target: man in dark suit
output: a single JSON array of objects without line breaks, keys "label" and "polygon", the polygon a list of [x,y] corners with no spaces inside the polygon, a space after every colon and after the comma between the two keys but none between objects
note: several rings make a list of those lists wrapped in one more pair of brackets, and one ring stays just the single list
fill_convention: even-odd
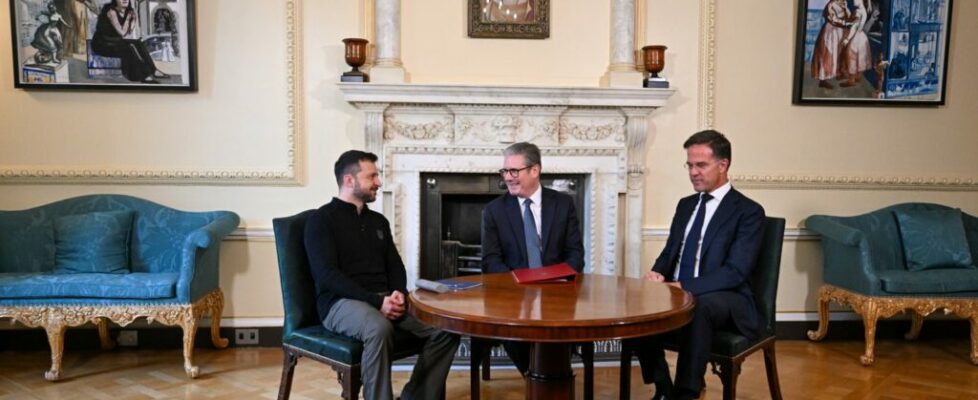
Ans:
[{"label": "man in dark suit", "polygon": [[747,279],[756,262],[761,244],[765,212],[760,205],[731,187],[727,174],[731,161],[731,145],[724,135],[714,130],[705,130],[692,135],[684,144],[687,154],[686,166],[696,194],[679,200],[665,247],[645,278],[682,288],[694,296],[696,304],[691,322],[679,330],[664,335],[674,335],[680,345],[675,382],[671,381],[661,342],[662,336],[640,339],[635,343],[645,383],[655,383],[656,393],[652,399],[696,399],[705,385],[704,378],[714,332],[718,330],[735,330],[751,338],[759,334],[759,319]]},{"label": "man in dark suit", "polygon": [[[508,192],[490,202],[483,211],[482,228],[482,268],[484,273],[507,272],[516,269],[546,266],[565,262],[580,273],[584,269],[584,253],[579,224],[572,198],[568,195],[542,186],[540,180],[542,164],[539,148],[535,144],[520,142],[505,148],[503,168],[499,170],[508,188]],[[504,342],[504,347],[518,369],[525,375],[529,365],[530,346],[526,343]]]}]

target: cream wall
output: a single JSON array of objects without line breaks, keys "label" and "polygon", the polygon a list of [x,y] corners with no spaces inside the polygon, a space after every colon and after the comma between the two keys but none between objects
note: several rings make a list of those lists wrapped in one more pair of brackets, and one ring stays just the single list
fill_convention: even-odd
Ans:
[{"label": "cream wall", "polygon": [[[0,184],[0,209],[27,208],[70,196],[91,193],[126,193],[188,210],[229,209],[242,215],[245,234],[223,243],[221,284],[228,298],[225,316],[235,319],[264,318],[273,322],[282,315],[274,246],[269,234],[270,219],[320,205],[336,193],[329,168],[340,152],[363,145],[363,117],[344,101],[335,84],[345,67],[341,38],[370,35],[372,28],[363,23],[373,9],[362,1],[264,0],[210,0],[197,2],[198,43],[200,92],[191,94],[67,92],[29,92],[13,88],[11,62],[0,63],[0,171],[13,168],[93,168],[221,170],[282,170],[288,163],[287,6],[298,6],[299,61],[296,175],[302,185],[44,184]],[[918,109],[882,108],[802,107],[790,105],[796,2],[742,1],[717,4],[716,127],[730,136],[736,149],[732,173],[748,175],[976,177],[978,141],[971,134],[978,125],[975,99],[969,95],[978,85],[970,71],[978,62],[968,38],[977,28],[964,22],[978,19],[978,3],[955,2],[947,107]],[[470,39],[466,37],[464,1],[402,0],[402,58],[412,82],[573,86],[595,86],[609,62],[610,1],[552,1],[551,38],[543,41]],[[691,190],[683,169],[682,140],[699,128],[700,6],[711,2],[648,0],[643,17],[647,37],[637,44],[667,44],[665,75],[678,91],[666,107],[653,113],[649,144],[645,225],[649,230],[643,255],[646,266],[661,248],[674,204]],[[975,191],[949,192],[894,190],[882,186],[872,190],[774,189],[737,181],[736,186],[765,205],[769,214],[787,217],[789,228],[798,228],[805,216],[815,213],[851,214],[902,201],[938,201],[978,214]],[[779,309],[784,312],[814,310],[812,291],[817,287],[821,261],[817,241],[788,239],[785,246]],[[11,54],[7,9],[0,6],[0,54]],[[155,124],[145,124],[147,116],[158,116]]]}]

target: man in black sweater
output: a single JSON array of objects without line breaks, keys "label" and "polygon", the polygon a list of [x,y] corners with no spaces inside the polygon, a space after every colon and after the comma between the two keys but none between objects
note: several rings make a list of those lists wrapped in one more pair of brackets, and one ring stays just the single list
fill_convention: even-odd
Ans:
[{"label": "man in black sweater", "polygon": [[383,215],[367,208],[366,204],[374,201],[381,182],[376,165],[377,155],[352,149],[342,154],[335,164],[334,170],[339,188],[338,196],[309,216],[304,233],[304,241],[317,294],[317,309],[326,329],[363,341],[361,369],[365,399],[389,400],[393,397],[390,379],[391,355],[394,351],[394,331],[405,331],[427,340],[420,353],[410,380],[401,392],[401,399],[441,399],[444,394],[444,384],[459,342],[459,336],[424,325],[405,312],[406,271],[392,239],[390,225]]}]

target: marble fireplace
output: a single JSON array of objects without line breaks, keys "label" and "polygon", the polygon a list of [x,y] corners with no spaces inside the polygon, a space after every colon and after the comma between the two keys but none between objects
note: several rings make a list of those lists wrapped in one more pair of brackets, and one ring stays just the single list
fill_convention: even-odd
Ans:
[{"label": "marble fireplace", "polygon": [[395,241],[407,268],[409,289],[422,274],[421,258],[426,238],[421,216],[424,187],[439,183],[427,177],[443,174],[470,174],[474,177],[496,173],[502,163],[502,149],[514,142],[531,141],[541,148],[544,173],[582,176],[582,204],[578,204],[584,240],[586,273],[638,276],[640,270],[642,214],[644,200],[646,145],[651,115],[655,109],[664,105],[674,91],[666,89],[473,86],[408,84],[340,83],[340,88],[346,100],[365,114],[364,130],[366,149],[380,156],[384,185],[373,208],[381,212],[391,221]]}]

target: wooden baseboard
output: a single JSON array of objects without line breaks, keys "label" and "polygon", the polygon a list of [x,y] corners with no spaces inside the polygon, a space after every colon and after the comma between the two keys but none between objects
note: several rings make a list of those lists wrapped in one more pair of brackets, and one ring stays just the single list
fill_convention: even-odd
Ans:
[{"label": "wooden baseboard", "polygon": [[[114,328],[110,330],[114,338],[123,330],[135,331],[138,339],[136,346],[124,346],[120,349],[182,349],[182,333],[179,327],[141,327],[132,329]],[[265,326],[252,328],[221,328],[222,337],[228,338],[232,347],[281,347],[282,328]],[[0,351],[37,351],[48,350],[47,338],[43,329],[0,329]],[[969,323],[965,320],[938,319],[925,321],[919,340],[938,339],[969,339]],[[65,351],[96,350],[100,349],[97,331],[93,326],[67,329],[65,337]],[[863,341],[864,335],[862,321],[855,320],[831,321],[826,341],[846,340]],[[817,329],[818,321],[780,321],[776,323],[778,339],[783,340],[807,340],[807,331]],[[877,327],[877,338],[882,340],[895,339],[904,340],[903,336],[910,328],[910,320],[881,320]],[[596,344],[595,361],[617,360],[620,346],[616,340]],[[260,341],[256,344],[242,345],[234,342],[236,329],[257,329]],[[211,347],[208,329],[197,329],[196,347]],[[493,353],[492,364],[505,364],[509,362],[501,348],[496,348]],[[460,362],[468,360],[468,338],[464,338],[457,357]]]}]

